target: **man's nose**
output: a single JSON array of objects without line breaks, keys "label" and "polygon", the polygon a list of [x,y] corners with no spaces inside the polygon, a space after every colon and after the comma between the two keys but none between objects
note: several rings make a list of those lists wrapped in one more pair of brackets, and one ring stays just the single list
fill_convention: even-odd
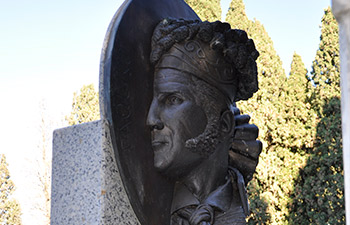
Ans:
[{"label": "man's nose", "polygon": [[152,131],[156,129],[157,130],[162,130],[164,127],[164,125],[160,118],[159,113],[159,107],[156,101],[153,100],[148,113],[147,120],[147,126],[149,126]]}]

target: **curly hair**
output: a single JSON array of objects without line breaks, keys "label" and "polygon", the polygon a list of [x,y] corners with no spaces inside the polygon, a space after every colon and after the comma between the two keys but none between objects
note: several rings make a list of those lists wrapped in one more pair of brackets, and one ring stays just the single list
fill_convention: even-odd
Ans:
[{"label": "curly hair", "polygon": [[237,91],[235,94],[233,101],[246,100],[251,97],[258,89],[257,71],[256,60],[259,54],[255,47],[253,40],[249,39],[245,31],[237,29],[231,29],[230,24],[221,22],[219,21],[213,22],[193,20],[173,19],[168,18],[161,21],[156,27],[153,34],[151,46],[152,48],[150,59],[151,63],[155,65],[159,62],[162,56],[166,53],[177,43],[181,44],[182,43],[191,40],[198,40],[209,45],[211,49],[220,53],[226,63],[230,64],[233,69],[236,82],[231,85],[236,85]]}]

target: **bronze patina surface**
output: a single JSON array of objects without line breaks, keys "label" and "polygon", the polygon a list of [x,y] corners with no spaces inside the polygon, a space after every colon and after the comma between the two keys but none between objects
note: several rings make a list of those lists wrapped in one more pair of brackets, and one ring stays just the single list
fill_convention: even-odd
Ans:
[{"label": "bronze patina surface", "polygon": [[244,31],[232,29],[227,23],[216,22],[214,23],[202,22],[189,6],[183,0],[126,0],[118,11],[112,21],[107,33],[101,61],[101,113],[110,125],[113,149],[123,182],[133,208],[141,224],[149,225],[184,224],[245,224],[245,217],[249,212],[245,186],[250,181],[255,170],[262,147],[261,142],[257,141],[258,130],[255,125],[249,124],[249,116],[240,114],[234,102],[247,99],[258,89],[257,74],[255,61],[258,55],[253,42]]},{"label": "bronze patina surface", "polygon": [[[258,89],[256,60],[259,54],[255,48],[254,42],[248,38],[246,32],[231,28],[229,24],[217,21],[212,23],[193,20],[173,19],[167,18],[158,24],[153,34],[152,41],[151,62],[155,67],[155,72],[153,88],[153,99],[148,114],[147,123],[151,130],[152,145],[154,152],[154,167],[162,174],[175,182],[175,188],[172,201],[171,214],[171,225],[227,224],[236,225],[245,223],[245,216],[249,215],[249,210],[245,185],[245,181],[249,181],[251,174],[255,169],[256,164],[250,165],[237,163],[235,158],[229,156],[236,153],[230,148],[235,139],[241,138],[240,143],[245,140],[255,144],[248,147],[248,152],[253,152],[249,147],[258,146],[260,142],[255,140],[258,134],[258,129],[247,122],[238,123],[240,115],[234,110],[236,101],[249,99]],[[260,154],[259,146],[256,150]]]},{"label": "bronze patina surface", "polygon": [[189,6],[181,0],[131,0],[125,1],[114,17],[107,32],[103,54],[101,58],[101,64],[103,92],[101,96],[103,102],[101,112],[111,125],[112,140],[117,162],[125,187],[134,210],[141,223],[146,225],[169,224],[170,218],[170,209],[172,196],[173,182],[160,175],[153,167],[153,151],[151,145],[150,129],[146,124],[147,115],[152,98],[153,88],[153,78],[154,70],[150,63],[149,57],[151,49],[151,39],[154,28],[162,19],[167,17],[191,19],[199,19]]}]

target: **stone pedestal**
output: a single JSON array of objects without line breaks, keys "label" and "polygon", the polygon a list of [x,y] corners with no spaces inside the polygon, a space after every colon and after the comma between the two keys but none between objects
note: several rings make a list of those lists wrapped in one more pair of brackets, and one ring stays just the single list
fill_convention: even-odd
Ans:
[{"label": "stone pedestal", "polygon": [[54,131],[53,144],[52,181],[51,214],[51,225],[84,224],[98,225],[103,224],[140,224],[137,219],[131,207],[119,174],[111,145],[108,125],[105,120],[100,120],[92,122],[60,129]]},{"label": "stone pedestal", "polygon": [[332,0],[332,9],[333,13],[337,20],[339,25],[339,42],[340,46],[341,84],[341,104],[342,116],[343,154],[344,170],[345,192],[345,198],[346,218],[347,224],[350,224],[350,0]]}]

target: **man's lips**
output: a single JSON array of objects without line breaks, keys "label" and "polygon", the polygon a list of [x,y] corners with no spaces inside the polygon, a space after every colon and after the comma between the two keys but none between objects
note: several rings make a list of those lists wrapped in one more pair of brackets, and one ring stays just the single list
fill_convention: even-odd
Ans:
[{"label": "man's lips", "polygon": [[151,142],[153,150],[156,151],[166,148],[166,146],[169,146],[171,142],[170,141],[168,135],[164,134],[160,133],[162,132],[153,131],[152,134]]},{"label": "man's lips", "polygon": [[157,152],[163,149],[163,151],[165,147],[169,145],[169,142],[165,141],[154,140],[153,142],[152,140],[152,148],[154,152]]},{"label": "man's lips", "polygon": [[159,146],[164,145],[168,145],[168,142],[167,141],[155,140],[153,141],[152,142],[152,146],[156,147]]}]

